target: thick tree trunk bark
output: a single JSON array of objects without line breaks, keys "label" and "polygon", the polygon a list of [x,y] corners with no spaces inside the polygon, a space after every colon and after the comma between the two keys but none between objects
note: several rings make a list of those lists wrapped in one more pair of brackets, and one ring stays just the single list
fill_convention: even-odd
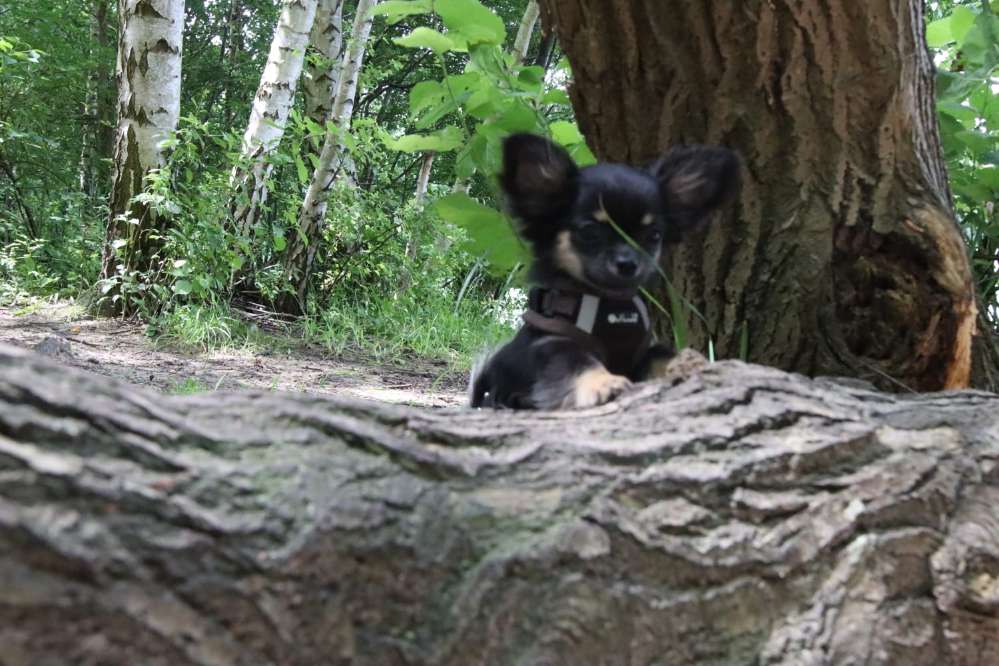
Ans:
[{"label": "thick tree trunk bark", "polygon": [[847,374],[890,386],[926,390],[967,386],[972,374],[977,309],[966,251],[953,217],[934,113],[933,64],[925,45],[922,0],[850,3],[827,0],[673,3],[548,0],[545,11],[572,63],[575,81],[572,93],[579,123],[598,157],[641,164],[677,142],[723,143],[739,149],[745,161],[744,186],[737,213],[674,253],[670,269],[676,286],[706,318],[707,325],[689,316],[695,343],[705,347],[710,335],[721,355],[735,356],[746,338],[751,360],[810,374]]},{"label": "thick tree trunk bark", "polygon": [[295,96],[298,81],[302,73],[305,53],[316,18],[318,0],[285,0],[274,34],[268,58],[252,105],[250,118],[243,138],[242,163],[234,169],[231,178],[233,198],[230,204],[234,228],[246,236],[252,231],[267,197],[267,181],[273,168],[267,158],[279,146]]},{"label": "thick tree trunk bark", "polygon": [[[134,201],[134,197],[145,189],[145,177],[165,164],[165,155],[161,143],[175,130],[179,116],[184,6],[183,0],[118,0],[119,38],[117,69],[118,108],[109,222],[102,256],[102,279],[112,279],[153,268],[158,244],[157,239],[163,231],[163,221],[148,204]],[[130,304],[122,300],[111,305],[116,311],[127,311]]]},{"label": "thick tree trunk bark", "polygon": [[298,232],[290,236],[284,258],[284,274],[286,283],[293,286],[294,292],[283,294],[275,305],[280,311],[297,314],[304,310],[308,283],[321,237],[329,194],[340,172],[345,155],[339,132],[349,129],[352,116],[356,91],[367,43],[373,24],[373,9],[379,0],[359,0],[355,15],[348,49],[344,56],[340,72],[337,91],[330,118],[332,125],[326,133],[317,166],[313,173],[298,219]]},{"label": "thick tree trunk bark", "polygon": [[999,525],[999,396],[975,392],[900,397],[731,361],[701,367],[688,356],[675,365],[677,383],[644,383],[617,401],[588,411],[501,414],[460,409],[429,411],[367,402],[265,393],[168,397],[63,367],[25,352],[0,346],[0,638],[5,666],[46,664],[165,665],[299,664],[402,665],[786,665],[982,666],[999,663]]}]

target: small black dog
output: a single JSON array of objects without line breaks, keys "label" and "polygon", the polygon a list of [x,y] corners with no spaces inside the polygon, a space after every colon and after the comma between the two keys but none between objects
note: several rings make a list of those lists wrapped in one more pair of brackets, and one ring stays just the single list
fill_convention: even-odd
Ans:
[{"label": "small black dog", "polygon": [[471,405],[527,409],[549,409],[593,406],[609,401],[632,383],[652,376],[657,365],[673,356],[673,348],[652,342],[648,310],[638,291],[655,276],[663,243],[677,242],[738,188],[739,162],[735,154],[726,148],[698,146],[676,147],[645,170],[618,164],[600,164],[579,169],[561,147],[533,134],[517,134],[506,138],[503,149],[503,172],[500,179],[511,210],[535,256],[530,276],[537,285],[530,291],[525,323],[516,336],[473,372],[470,390]]}]

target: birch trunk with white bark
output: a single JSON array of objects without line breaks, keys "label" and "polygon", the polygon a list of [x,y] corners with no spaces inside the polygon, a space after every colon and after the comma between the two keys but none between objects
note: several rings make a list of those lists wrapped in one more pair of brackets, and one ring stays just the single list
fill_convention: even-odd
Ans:
[{"label": "birch trunk with white bark", "polygon": [[284,294],[275,305],[284,312],[300,312],[304,307],[307,285],[320,237],[330,192],[341,170],[345,152],[339,134],[350,127],[358,79],[373,21],[373,10],[378,0],[359,0],[352,28],[349,47],[344,56],[336,95],[322,150],[303,203],[298,222],[298,233],[290,236],[284,262],[285,283],[294,284],[294,294]]},{"label": "birch trunk with white bark", "polygon": [[310,39],[310,48],[318,58],[311,58],[307,64],[302,84],[306,115],[320,125],[324,125],[331,116],[340,76],[343,52],[343,35],[342,28],[344,0],[320,0]]},{"label": "birch trunk with white bark", "polygon": [[234,228],[247,235],[253,229],[267,197],[267,183],[272,167],[267,158],[280,144],[294,100],[298,81],[302,73],[305,53],[316,17],[318,0],[284,0],[282,10],[271,45],[269,54],[253,104],[242,146],[242,163],[234,168],[231,178],[232,198],[230,205]]},{"label": "birch trunk with white bark", "polygon": [[540,15],[540,9],[536,0],[531,0],[528,4],[522,17],[513,47],[513,55],[515,56],[517,64],[521,64],[525,61],[527,53],[536,24]]},{"label": "birch trunk with white bark", "polygon": [[[102,278],[109,279],[135,271],[147,270],[153,265],[164,220],[146,203],[134,201],[135,196],[144,190],[146,176],[165,165],[165,155],[162,143],[176,128],[179,116],[184,12],[184,0],[118,0],[119,40],[116,76],[118,95],[117,125],[114,149],[113,182],[110,203],[110,218],[102,256]],[[126,312],[129,304],[118,302],[113,309]]]}]

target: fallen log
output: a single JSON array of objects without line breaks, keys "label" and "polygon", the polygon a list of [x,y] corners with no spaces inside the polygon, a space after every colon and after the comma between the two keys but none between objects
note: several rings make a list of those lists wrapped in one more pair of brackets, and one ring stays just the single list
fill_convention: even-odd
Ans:
[{"label": "fallen log", "polygon": [[880,393],[854,381],[816,380],[732,361],[679,370],[675,380],[644,384],[611,404],[584,411],[533,413],[419,409],[353,400],[259,392],[171,397],[65,367],[28,352],[0,346],[0,665],[137,665],[646,665],[651,666],[877,664],[987,666],[999,661],[999,396],[975,391],[903,396]]}]

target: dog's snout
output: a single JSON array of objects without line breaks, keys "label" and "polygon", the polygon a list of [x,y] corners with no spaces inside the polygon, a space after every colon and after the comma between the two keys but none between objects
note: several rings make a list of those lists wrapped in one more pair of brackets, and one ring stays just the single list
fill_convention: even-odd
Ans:
[{"label": "dog's snout", "polygon": [[637,273],[638,265],[636,261],[630,258],[628,259],[620,259],[616,260],[615,264],[616,272],[623,277],[632,277]]},{"label": "dog's snout", "polygon": [[638,273],[639,265],[639,260],[632,248],[628,247],[619,249],[612,254],[611,261],[611,267],[614,273],[623,278],[632,278]]}]

